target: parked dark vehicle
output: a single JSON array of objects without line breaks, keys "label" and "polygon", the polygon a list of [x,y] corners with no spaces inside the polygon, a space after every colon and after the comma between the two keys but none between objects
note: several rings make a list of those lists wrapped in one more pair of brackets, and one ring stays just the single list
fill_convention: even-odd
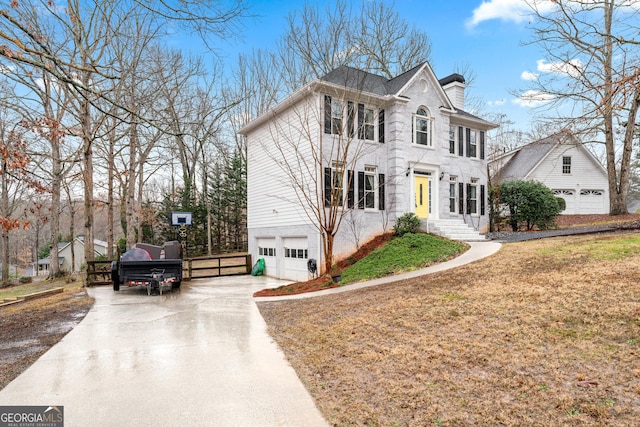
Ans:
[{"label": "parked dark vehicle", "polygon": [[113,261],[111,267],[111,272],[114,291],[119,291],[121,285],[128,286],[145,286],[149,295],[156,290],[161,295],[164,288],[176,289],[180,287],[182,279],[182,247],[178,241],[170,241],[161,246],[139,243]]}]

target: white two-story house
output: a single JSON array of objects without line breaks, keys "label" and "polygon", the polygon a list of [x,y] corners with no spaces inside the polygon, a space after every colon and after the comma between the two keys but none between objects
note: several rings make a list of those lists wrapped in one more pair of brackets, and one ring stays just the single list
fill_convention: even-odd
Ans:
[{"label": "white two-story house", "polygon": [[[308,261],[313,259],[320,270],[324,262],[322,227],[328,225],[336,229],[333,254],[335,260],[348,256],[360,245],[379,234],[391,231],[396,219],[406,213],[414,213],[422,220],[423,229],[463,240],[480,239],[488,224],[486,147],[488,130],[495,128],[493,124],[464,111],[465,79],[456,73],[439,81],[427,62],[391,79],[343,66],[308,84],[266,113],[245,125],[239,132],[247,138],[248,224],[249,252],[256,258],[265,258],[265,275],[294,280],[305,280],[309,277]],[[468,234],[453,229],[465,227]]]}]

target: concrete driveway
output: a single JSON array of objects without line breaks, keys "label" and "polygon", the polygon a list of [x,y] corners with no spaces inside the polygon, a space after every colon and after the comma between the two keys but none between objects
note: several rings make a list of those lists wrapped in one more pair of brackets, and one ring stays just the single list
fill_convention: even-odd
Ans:
[{"label": "concrete driveway", "polygon": [[97,301],[84,320],[26,371],[0,392],[0,405],[64,405],[65,426],[328,426],[311,397],[266,331],[266,326],[251,296],[254,291],[284,283],[265,277],[238,276],[195,281],[162,296],[147,296],[144,289],[128,288],[116,293],[110,288],[93,288],[88,291]]}]

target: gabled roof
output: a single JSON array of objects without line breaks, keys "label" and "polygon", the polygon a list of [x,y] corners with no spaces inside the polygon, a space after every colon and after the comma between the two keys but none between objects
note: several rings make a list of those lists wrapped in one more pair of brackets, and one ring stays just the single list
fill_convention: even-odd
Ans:
[{"label": "gabled roof", "polygon": [[369,94],[379,98],[396,96],[401,97],[404,90],[420,72],[424,70],[430,75],[436,85],[445,104],[441,108],[448,110],[455,116],[485,125],[489,128],[494,128],[498,126],[457,108],[456,110],[442,87],[456,81],[464,84],[464,77],[458,74],[453,74],[440,80],[436,78],[435,74],[427,62],[424,62],[390,80],[386,77],[344,65],[340,66],[302,88],[278,104],[269,111],[245,124],[238,132],[243,135],[266,120],[274,113],[290,105],[288,101],[304,95],[308,92],[304,88],[325,84],[336,87]]},{"label": "gabled roof", "polygon": [[598,165],[602,168],[602,166],[593,156],[588,150],[583,147],[581,143],[575,136],[568,132],[561,132],[536,141],[535,141],[518,148],[495,159],[494,161],[499,161],[501,157],[512,156],[500,170],[500,180],[525,178],[534,171],[539,164],[549,155],[554,148],[561,144],[579,146]]}]

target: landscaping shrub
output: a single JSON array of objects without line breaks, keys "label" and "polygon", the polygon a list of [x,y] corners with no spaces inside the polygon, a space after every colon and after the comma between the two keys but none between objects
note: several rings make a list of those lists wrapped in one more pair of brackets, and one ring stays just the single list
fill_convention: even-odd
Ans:
[{"label": "landscaping shrub", "polygon": [[564,211],[566,208],[566,202],[564,198],[560,197],[556,197],[556,199],[559,205],[560,212]]},{"label": "landscaping shrub", "polygon": [[555,226],[555,219],[561,211],[559,202],[551,190],[540,182],[535,181],[517,180],[513,180],[502,183],[499,188],[500,194],[500,203],[508,208],[509,217],[508,222],[511,226],[513,231],[517,231],[524,225],[527,230],[531,230],[536,226],[540,229],[548,229]]},{"label": "landscaping shrub", "polygon": [[32,277],[31,277],[24,276],[19,278],[19,283],[21,284],[25,284],[32,283]]},{"label": "landscaping shrub", "polygon": [[400,237],[408,233],[416,233],[420,225],[420,219],[413,213],[406,213],[397,219],[394,228],[395,234]]}]

